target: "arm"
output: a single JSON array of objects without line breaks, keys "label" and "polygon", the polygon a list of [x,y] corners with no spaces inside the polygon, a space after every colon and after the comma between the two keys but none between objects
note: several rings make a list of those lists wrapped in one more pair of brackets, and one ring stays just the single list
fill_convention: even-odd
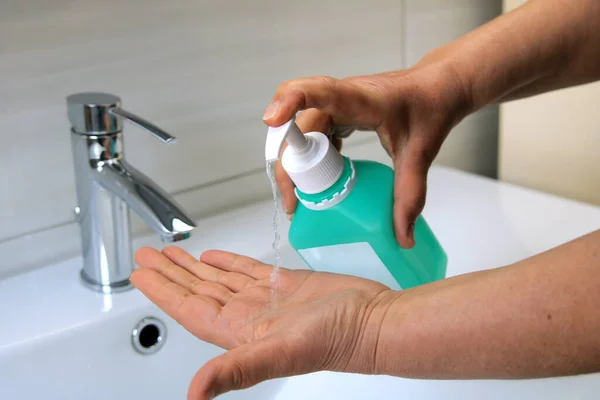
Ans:
[{"label": "arm", "polygon": [[472,112],[486,105],[526,97],[554,90],[587,83],[600,79],[600,3],[596,0],[531,0],[526,4],[498,18],[451,43],[428,54],[419,64],[444,60],[452,63],[457,71],[457,75],[472,96]]},{"label": "arm", "polygon": [[468,274],[394,294],[397,298],[387,307],[380,309],[374,323],[381,325],[375,361],[377,373],[420,378],[469,379],[492,378],[530,378],[569,375],[600,371],[600,257],[600,229],[574,241],[508,267]]},{"label": "arm", "polygon": [[[600,230],[579,239],[508,267],[459,276],[399,294],[389,307],[380,311],[382,320],[376,359],[376,370],[382,373],[403,376],[431,378],[527,378],[566,375],[600,371],[600,270]],[[489,104],[512,100],[566,87],[587,83],[600,78],[600,2],[593,0],[532,0],[528,4],[502,16],[462,38],[427,55],[421,63],[450,61],[471,96],[471,111]]]}]

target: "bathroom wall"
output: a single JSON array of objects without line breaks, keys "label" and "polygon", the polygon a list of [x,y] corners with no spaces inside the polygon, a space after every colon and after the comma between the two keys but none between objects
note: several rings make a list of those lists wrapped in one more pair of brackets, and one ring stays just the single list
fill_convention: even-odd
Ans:
[{"label": "bathroom wall", "polygon": [[[9,276],[79,252],[78,230],[71,210],[76,206],[72,160],[64,97],[77,91],[104,91],[120,95],[126,108],[145,117],[179,137],[177,144],[165,146],[134,126],[125,126],[126,155],[130,162],[170,192],[194,215],[198,217],[268,197],[268,184],[264,175],[262,112],[278,83],[294,77],[321,74],[339,77],[373,73],[412,65],[428,50],[446,42],[494,17],[500,10],[500,1],[455,0],[450,2],[404,0],[305,0],[301,2],[221,0],[140,1],[10,0],[0,4],[0,114],[0,130],[4,138],[0,153],[0,277]],[[497,111],[491,108],[469,118],[456,129],[440,154],[439,162],[494,177],[495,173]],[[381,157],[374,134],[353,135],[347,148],[354,156]],[[134,229],[137,234],[148,232],[134,217]]]},{"label": "bathroom wall", "polygon": [[[600,82],[553,92],[522,100],[502,104],[501,119],[499,173],[502,180],[582,201],[600,205],[600,114],[598,110],[598,98],[600,98]],[[505,0],[505,11],[510,10],[524,3],[524,0]]]},{"label": "bathroom wall", "polygon": [[[502,2],[493,0],[452,0],[443,2],[438,0],[406,0],[406,15],[403,33],[405,54],[404,60],[406,66],[414,65],[429,50],[442,45],[453,39],[461,36],[502,13]],[[449,135],[436,159],[436,163],[495,178],[497,174],[498,153],[498,106],[492,106],[481,110],[465,118]]]}]

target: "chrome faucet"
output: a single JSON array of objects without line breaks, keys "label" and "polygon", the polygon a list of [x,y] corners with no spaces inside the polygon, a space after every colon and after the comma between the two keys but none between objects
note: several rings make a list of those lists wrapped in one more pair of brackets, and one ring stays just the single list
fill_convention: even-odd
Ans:
[{"label": "chrome faucet", "polygon": [[78,204],[75,210],[76,218],[80,226],[84,265],[80,275],[84,284],[104,294],[131,288],[129,278],[134,269],[131,242],[129,208],[133,209],[149,227],[159,234],[164,242],[172,242],[187,239],[196,225],[184,210],[164,191],[151,180],[131,166],[124,158],[122,135],[122,120],[126,119],[147,130],[164,143],[172,143],[175,138],[155,125],[121,108],[120,98],[112,94],[88,92],[73,94],[67,97],[68,116],[71,126],[71,138],[76,181]]}]

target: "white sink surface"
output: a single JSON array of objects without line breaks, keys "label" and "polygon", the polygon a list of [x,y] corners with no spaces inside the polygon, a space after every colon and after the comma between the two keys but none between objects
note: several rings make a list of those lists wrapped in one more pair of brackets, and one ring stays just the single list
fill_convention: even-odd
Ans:
[{"label": "white sink surface", "polygon": [[[201,365],[222,351],[193,337],[134,290],[112,296],[103,296],[85,288],[77,281],[82,259],[76,258],[0,282],[0,315],[3,327],[0,331],[0,399],[177,399],[184,398],[191,378]],[[449,254],[448,276],[504,265],[547,249],[600,227],[600,208],[581,204],[446,169],[434,168],[430,175],[428,204],[424,215]],[[222,399],[321,399],[408,398],[412,395],[424,399],[504,399],[508,398],[595,399],[600,391],[600,374],[566,378],[523,381],[433,381],[409,380],[384,376],[366,376],[324,372],[267,382],[251,389],[224,395]],[[191,239],[178,244],[196,256],[208,248],[217,248],[241,253],[272,262],[271,241],[272,202],[265,202],[202,221]],[[143,355],[136,353],[131,346],[131,331],[137,322],[148,315],[165,322],[168,331],[164,347],[155,354]],[[288,268],[305,268],[304,264],[283,239],[282,263]],[[136,248],[145,245],[163,247],[158,238],[152,236],[135,242]]]}]

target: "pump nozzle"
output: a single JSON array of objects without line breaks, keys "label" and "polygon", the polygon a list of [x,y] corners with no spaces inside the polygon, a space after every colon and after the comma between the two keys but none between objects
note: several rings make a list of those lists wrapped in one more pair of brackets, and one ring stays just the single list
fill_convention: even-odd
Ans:
[{"label": "pump nozzle", "polygon": [[265,148],[265,153],[266,161],[271,161],[278,160],[284,143],[287,139],[288,145],[297,151],[300,151],[308,145],[308,141],[295,122],[295,115],[293,118],[284,124],[278,127],[269,127],[268,130]]},{"label": "pump nozzle", "polygon": [[295,122],[295,117],[279,127],[269,127],[265,147],[265,156],[267,163],[279,159],[283,144],[287,139],[288,145],[282,157],[282,166],[299,190],[307,194],[318,193],[332,186],[341,175],[344,169],[344,161],[341,155],[331,143],[325,134],[317,132],[302,133]]}]

